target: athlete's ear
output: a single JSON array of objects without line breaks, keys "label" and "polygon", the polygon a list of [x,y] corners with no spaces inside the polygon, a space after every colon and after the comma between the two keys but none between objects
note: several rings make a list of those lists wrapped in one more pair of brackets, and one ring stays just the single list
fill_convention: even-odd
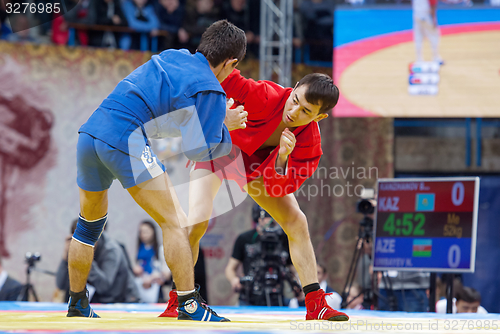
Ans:
[{"label": "athlete's ear", "polygon": [[314,121],[319,122],[319,121],[324,119],[328,117],[329,115],[326,113],[320,113],[314,120]]},{"label": "athlete's ear", "polygon": [[238,59],[234,58],[232,59],[227,59],[224,64],[224,67],[228,67],[228,68],[230,67],[235,68],[238,64]]}]

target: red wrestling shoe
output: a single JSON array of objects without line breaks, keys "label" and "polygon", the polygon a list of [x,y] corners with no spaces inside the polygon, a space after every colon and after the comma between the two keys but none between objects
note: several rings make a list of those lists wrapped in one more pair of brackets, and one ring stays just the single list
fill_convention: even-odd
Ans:
[{"label": "red wrestling shoe", "polygon": [[166,310],[161,314],[160,313],[159,317],[170,317],[177,318],[178,316],[178,297],[176,291],[177,290],[171,290],[169,294],[169,299]]},{"label": "red wrestling shoe", "polygon": [[350,318],[346,314],[335,310],[328,305],[325,299],[325,293],[321,288],[320,290],[308,293],[305,299],[306,308],[307,308],[306,320],[317,320],[340,321],[346,321]]}]

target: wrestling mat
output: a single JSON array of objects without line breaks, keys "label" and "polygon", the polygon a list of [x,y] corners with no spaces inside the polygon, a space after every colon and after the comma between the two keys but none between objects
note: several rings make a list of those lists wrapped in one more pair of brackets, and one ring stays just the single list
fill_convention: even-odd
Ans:
[{"label": "wrestling mat", "polygon": [[156,304],[94,304],[93,309],[102,317],[98,319],[76,318],[65,318],[67,305],[55,303],[13,302],[0,302],[0,332],[5,333],[18,333],[22,332],[39,333],[144,333],[150,332],[227,334],[234,333],[310,333],[325,332],[348,333],[489,333],[500,333],[500,314],[463,314],[453,315],[425,313],[385,312],[380,311],[348,310],[350,320],[346,322],[305,321],[305,308],[293,309],[274,307],[213,307],[216,312],[231,319],[231,323],[204,323],[156,317],[164,310],[164,305]]}]

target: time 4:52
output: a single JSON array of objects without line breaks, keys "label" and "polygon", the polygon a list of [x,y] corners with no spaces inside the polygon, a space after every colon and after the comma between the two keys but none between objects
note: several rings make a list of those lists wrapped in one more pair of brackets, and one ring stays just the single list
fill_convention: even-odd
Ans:
[{"label": "time 4:52", "polygon": [[405,236],[424,236],[425,234],[424,226],[425,222],[425,215],[422,213],[406,213],[402,215],[402,218],[396,218],[395,213],[391,213],[388,217],[383,226],[383,231],[388,233],[391,236],[395,235],[398,236],[400,235]]}]

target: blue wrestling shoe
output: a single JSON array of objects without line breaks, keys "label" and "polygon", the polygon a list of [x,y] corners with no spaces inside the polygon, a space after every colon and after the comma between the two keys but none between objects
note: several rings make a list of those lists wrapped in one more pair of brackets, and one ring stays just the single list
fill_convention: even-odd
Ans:
[{"label": "blue wrestling shoe", "polygon": [[218,322],[229,322],[230,320],[226,318],[220,316],[207,305],[199,293],[199,285],[194,292],[188,295],[182,296],[178,296],[178,300],[179,304],[178,309],[178,320],[186,320]]},{"label": "blue wrestling shoe", "polygon": [[97,318],[101,318],[92,309],[89,304],[88,295],[87,297],[88,292],[86,288],[82,292],[76,293],[69,291],[70,296],[68,304],[68,310],[67,317],[78,317]]}]

